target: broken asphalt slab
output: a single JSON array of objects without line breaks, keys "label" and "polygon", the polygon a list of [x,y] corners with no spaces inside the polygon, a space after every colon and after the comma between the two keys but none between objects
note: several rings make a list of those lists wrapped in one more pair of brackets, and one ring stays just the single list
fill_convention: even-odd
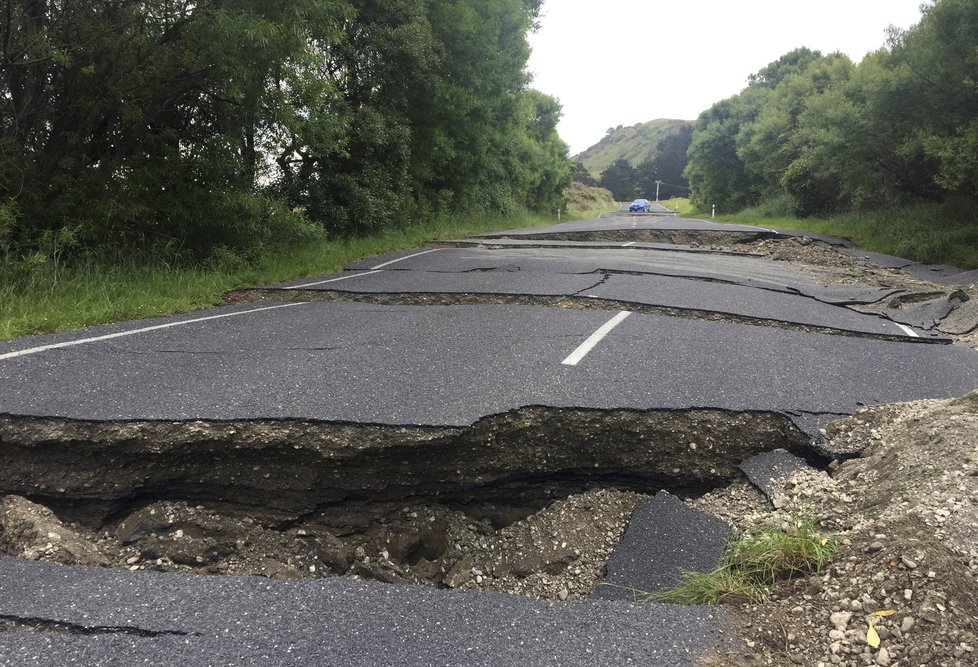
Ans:
[{"label": "broken asphalt slab", "polygon": [[978,270],[964,270],[960,268],[943,265],[913,264],[901,270],[915,277],[935,283],[947,285],[968,285],[978,283]]},{"label": "broken asphalt slab", "polygon": [[850,415],[859,405],[947,396],[971,390],[978,371],[978,362],[969,348],[824,335],[731,323],[638,314],[629,315],[575,366],[562,362],[610,319],[608,312],[527,306],[483,305],[425,307],[377,305],[352,302],[309,302],[284,309],[267,303],[250,313],[237,307],[200,312],[195,319],[179,318],[164,328],[133,322],[74,334],[32,337],[6,343],[0,358],[0,414],[105,421],[154,420],[304,420],[361,424],[467,426],[481,418],[532,405],[566,408],[683,410],[698,407],[734,411]]},{"label": "broken asphalt slab", "polygon": [[[349,272],[266,288],[273,295],[275,290],[318,290],[357,294],[433,294],[586,296],[615,302],[664,308],[706,311],[763,320],[884,336],[920,337],[876,315],[868,315],[837,306],[875,303],[896,293],[897,289],[855,285],[819,285],[802,271],[780,264],[748,257],[700,257],[695,255],[617,250],[570,250],[504,251],[445,249],[403,256],[384,256],[351,265]],[[397,270],[368,270],[376,265],[392,267]],[[936,334],[925,334],[923,338],[941,338]],[[595,281],[582,288],[587,278]]]},{"label": "broken asphalt slab", "polygon": [[730,528],[724,521],[687,507],[681,500],[665,491],[660,491],[651,499],[638,506],[632,515],[624,536],[607,563],[604,579],[596,585],[591,594],[591,599],[627,600],[640,599],[643,593],[659,593],[673,588],[682,581],[682,571],[709,573],[718,567],[730,535]]},{"label": "broken asphalt slab", "polygon": [[79,568],[0,558],[0,665],[15,667],[42,664],[54,666],[81,664],[130,665],[142,662],[171,665],[250,664],[355,666],[431,664],[450,666],[463,665],[645,664],[666,667],[692,667],[699,657],[730,642],[730,628],[718,609],[653,604],[639,605],[601,600],[549,603],[501,594],[375,584],[341,578],[283,581],[260,578],[208,577]]},{"label": "broken asphalt slab", "polygon": [[406,256],[386,255],[347,265],[347,272],[285,283],[278,286],[296,288],[315,284],[323,280],[351,275],[349,271],[418,271],[453,274],[475,271],[518,271],[522,273],[535,272],[557,275],[592,274],[610,272],[676,276],[726,282],[783,291],[795,289],[816,289],[818,285],[809,273],[799,268],[748,255],[732,254],[708,254],[696,252],[624,249],[567,248],[562,247],[539,249],[512,248],[503,250],[443,248]]},{"label": "broken asphalt slab", "polygon": [[784,450],[776,450],[756,455],[744,461],[738,466],[745,474],[750,482],[769,498],[773,500],[776,493],[781,489],[783,482],[796,472],[809,467],[805,460]]}]

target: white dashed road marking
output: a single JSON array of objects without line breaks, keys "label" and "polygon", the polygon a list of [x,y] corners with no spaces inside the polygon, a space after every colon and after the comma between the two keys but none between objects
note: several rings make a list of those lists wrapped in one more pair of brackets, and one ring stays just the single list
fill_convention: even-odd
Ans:
[{"label": "white dashed road marking", "polygon": [[918,334],[911,328],[902,324],[896,323],[898,327],[910,336],[916,338],[920,338],[920,335]]},{"label": "white dashed road marking", "polygon": [[378,270],[374,270],[363,273],[359,273],[351,275],[346,275],[341,277],[320,281],[291,286],[284,289],[293,290],[320,285],[371,275],[383,272]]},{"label": "white dashed road marking", "polygon": [[396,259],[371,267],[374,270],[378,270],[403,261],[416,257],[424,255],[438,251],[441,248],[436,248],[420,252]]},{"label": "white dashed road marking", "polygon": [[564,365],[575,366],[588,355],[593,348],[599,343],[614,329],[630,315],[631,311],[623,311],[609,321],[596,331],[570,355],[561,363]]}]

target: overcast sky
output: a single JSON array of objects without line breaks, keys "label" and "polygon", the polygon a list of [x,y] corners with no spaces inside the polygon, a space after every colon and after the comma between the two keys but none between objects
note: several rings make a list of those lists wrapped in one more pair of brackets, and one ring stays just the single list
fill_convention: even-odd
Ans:
[{"label": "overcast sky", "polygon": [[599,141],[610,126],[634,124],[660,118],[694,119],[713,103],[737,93],[747,85],[747,77],[794,48],[804,46],[827,53],[840,50],[858,62],[867,53],[885,45],[887,26],[910,27],[919,21],[921,0],[604,0],[598,1],[545,0],[540,30],[530,37],[533,52],[529,66],[534,78],[533,87],[561,99],[564,115],[558,130],[575,155]]}]

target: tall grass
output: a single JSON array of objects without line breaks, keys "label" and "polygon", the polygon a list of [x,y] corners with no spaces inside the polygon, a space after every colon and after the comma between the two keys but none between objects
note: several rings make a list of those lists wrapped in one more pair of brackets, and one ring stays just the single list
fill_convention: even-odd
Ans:
[{"label": "tall grass", "polygon": [[42,258],[26,261],[0,263],[0,340],[29,334],[67,330],[126,319],[142,318],[197,309],[220,303],[223,292],[239,288],[280,282],[306,276],[338,271],[344,264],[363,258],[418,246],[433,240],[463,237],[483,232],[554,223],[555,218],[526,215],[514,218],[475,216],[468,218],[440,218],[425,224],[387,231],[363,238],[311,243],[286,250],[271,251],[253,260],[246,260],[230,252],[218,253],[209,261],[195,264],[175,263],[162,256],[89,256],[66,263]]}]

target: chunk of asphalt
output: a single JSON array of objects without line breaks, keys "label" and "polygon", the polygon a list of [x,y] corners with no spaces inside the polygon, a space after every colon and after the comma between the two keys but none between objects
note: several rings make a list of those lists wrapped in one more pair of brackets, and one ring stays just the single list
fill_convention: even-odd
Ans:
[{"label": "chunk of asphalt", "polygon": [[742,462],[738,466],[747,476],[749,480],[753,484],[767,496],[772,499],[774,494],[780,490],[781,483],[797,471],[809,467],[806,461],[784,450],[775,450],[756,455]]},{"label": "chunk of asphalt", "polygon": [[942,332],[953,335],[962,335],[978,329],[978,299],[972,299],[962,302],[959,301],[957,307],[953,309],[951,313],[940,322],[938,329]]},{"label": "chunk of asphalt", "polygon": [[634,599],[636,593],[665,591],[680,583],[683,571],[710,572],[718,566],[730,535],[730,528],[724,521],[688,507],[678,498],[661,490],[654,498],[640,505],[634,512],[622,540],[610,558],[603,579],[591,592],[590,598],[626,600]]},{"label": "chunk of asphalt", "polygon": [[958,304],[957,300],[953,302],[947,297],[941,297],[905,306],[901,308],[888,308],[885,314],[890,319],[896,322],[929,330],[936,326],[951,313]]}]

